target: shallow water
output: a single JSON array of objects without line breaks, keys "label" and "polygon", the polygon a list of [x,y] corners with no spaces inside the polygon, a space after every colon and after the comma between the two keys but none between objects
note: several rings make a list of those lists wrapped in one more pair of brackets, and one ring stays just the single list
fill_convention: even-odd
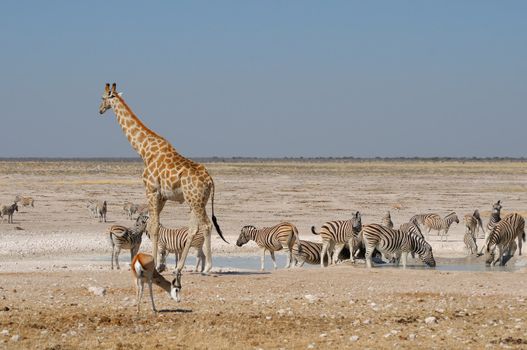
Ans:
[{"label": "shallow water", "polygon": [[[431,268],[416,260],[409,259],[406,269],[426,270],[426,269],[442,271],[452,271],[483,272],[487,271],[504,272],[512,272],[520,268],[514,265],[514,261],[509,261],[506,266],[499,266],[491,267],[486,265],[482,257],[478,259],[462,258],[439,258],[436,260],[437,264],[435,268]],[[256,271],[260,270],[260,256],[219,256],[217,255],[213,257],[213,265],[214,269],[231,269]],[[276,254],[277,269],[284,269],[286,262],[286,256]],[[398,268],[402,269],[402,264],[398,267],[390,263],[382,263],[374,261],[374,268]],[[270,272],[273,268],[271,258],[266,254],[265,263],[265,270]],[[167,258],[167,265],[168,269],[172,269],[175,265],[175,260],[173,254]],[[195,256],[188,256],[186,264],[188,268],[195,266],[196,260]],[[129,254],[120,255],[120,263],[125,264],[130,263]],[[99,256],[94,260],[101,261],[107,261],[110,265],[110,257]],[[303,268],[320,268],[319,265],[312,265],[305,263]],[[359,260],[357,266],[364,267],[364,260]]]}]

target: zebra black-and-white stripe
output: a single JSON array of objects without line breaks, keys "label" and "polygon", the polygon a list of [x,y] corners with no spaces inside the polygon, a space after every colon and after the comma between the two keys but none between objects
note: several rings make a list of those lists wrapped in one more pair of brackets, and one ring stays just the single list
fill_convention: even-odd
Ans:
[{"label": "zebra black-and-white stripe", "polygon": [[[517,237],[520,246],[522,240],[525,240],[525,220],[518,214],[512,216],[507,220],[502,220],[496,224],[489,236],[486,249],[486,263],[493,266],[499,262],[501,266],[505,264],[502,259],[504,252],[508,249],[510,254],[510,250],[514,247],[515,243],[514,241]],[[498,252],[496,255],[496,248]]]},{"label": "zebra black-and-white stripe", "polygon": [[132,260],[139,250],[142,240],[142,236],[146,229],[148,217],[146,216],[139,216],[133,228],[129,228],[119,225],[112,225],[107,232],[112,249],[111,264],[111,269],[114,269],[114,259],[117,269],[120,269],[118,258],[121,250],[124,249],[130,250]]},{"label": "zebra black-and-white stripe", "polygon": [[366,250],[366,263],[368,268],[372,268],[372,254],[375,248],[382,253],[395,254],[397,265],[401,257],[403,261],[403,267],[406,267],[408,253],[412,252],[416,253],[423,262],[429,266],[434,267],[436,263],[433,255],[431,246],[421,237],[415,234],[392,229],[377,224],[363,225],[361,234]]},{"label": "zebra black-and-white stripe", "polygon": [[[293,246],[292,254],[293,252],[293,258],[295,262],[295,266],[302,267],[304,263],[313,264],[320,264],[322,247],[322,243],[312,242],[313,241],[299,240],[299,247],[296,245]],[[324,260],[324,265],[327,265],[328,261],[326,256]]]},{"label": "zebra black-and-white stripe", "polygon": [[[408,235],[413,234],[418,236],[425,240],[424,236],[421,231],[419,227],[419,226],[412,222],[407,222],[409,223],[405,223],[401,224],[399,230],[404,233]],[[415,258],[415,252],[411,252],[412,259],[413,258]]]},{"label": "zebra black-and-white stripe", "polygon": [[410,218],[409,222],[412,223],[420,228],[424,226],[424,223],[427,217],[437,215],[432,213],[430,214],[417,214]]},{"label": "zebra black-and-white stripe", "polygon": [[516,230],[516,235],[518,242],[517,247],[519,251],[519,255],[522,255],[522,241],[525,241],[525,234],[524,230],[525,226],[525,221],[523,217],[519,214],[517,213],[510,213],[503,217],[501,221],[506,221],[510,223]]},{"label": "zebra black-and-white stripe", "polygon": [[[159,256],[157,269],[161,272],[165,270],[166,266],[166,258],[169,253],[175,253],[176,266],[186,244],[188,236],[188,227],[176,228],[168,228],[161,225],[160,224],[158,234],[158,252]],[[203,272],[205,263],[205,256],[203,251],[204,237],[203,232],[199,231],[193,238],[190,247],[197,250],[195,271],[198,271],[199,264],[201,264],[201,272]]]},{"label": "zebra black-and-white stripe", "polygon": [[476,209],[473,214],[466,214],[464,217],[464,221],[467,231],[471,233],[475,240],[476,238],[476,231],[480,229],[484,234],[484,230],[482,221],[478,210]]},{"label": "zebra black-and-white stripe", "polygon": [[381,224],[386,227],[391,228],[395,227],[394,226],[393,221],[392,222],[390,211],[387,211],[381,221]]},{"label": "zebra black-and-white stripe", "polygon": [[[329,221],[322,225],[319,233],[316,232],[314,226],[311,227],[312,234],[320,235],[322,242],[322,257],[326,256],[331,265],[337,262],[340,252],[346,243],[349,243],[350,253],[350,260],[354,263],[354,252],[356,252],[356,245],[362,226],[360,213],[357,211],[350,220],[345,220]],[[321,267],[324,267],[322,259],[321,261]]]},{"label": "zebra black-and-white stripe", "polygon": [[[496,224],[500,221],[501,221],[501,208],[502,210],[501,200],[498,200],[497,202],[493,204],[492,208],[491,215],[487,224],[487,231],[490,233]],[[485,237],[488,238],[488,235]]]},{"label": "zebra black-and-white stripe", "polygon": [[[448,232],[450,227],[452,223],[459,223],[459,220],[455,212],[451,212],[451,213],[447,215],[443,218],[436,214],[431,214],[426,217],[424,221],[424,225],[428,230],[427,232],[429,235],[431,230],[437,230],[438,234],[441,238],[442,241],[443,238],[447,239]],[[441,231],[443,233],[441,236]]]},{"label": "zebra black-and-white stripe", "polygon": [[467,230],[464,235],[463,242],[464,240],[465,247],[469,250],[471,255],[476,254],[477,254],[477,246],[476,237],[468,230]]},{"label": "zebra black-and-white stripe", "polygon": [[235,245],[240,247],[252,240],[260,247],[262,252],[261,257],[261,270],[264,270],[265,251],[268,250],[273,261],[274,268],[276,269],[276,262],[274,252],[285,249],[287,253],[287,263],[285,268],[290,268],[292,261],[292,249],[295,242],[298,250],[302,251],[299,245],[298,230],[292,223],[284,222],[272,227],[266,227],[258,229],[256,227],[249,225],[243,227]]},{"label": "zebra black-and-white stripe", "polygon": [[15,211],[19,212],[18,211],[18,206],[16,202],[11,205],[5,205],[1,207],[0,212],[0,217],[2,217],[2,223],[4,222],[6,215],[9,223],[13,224],[13,216]]}]

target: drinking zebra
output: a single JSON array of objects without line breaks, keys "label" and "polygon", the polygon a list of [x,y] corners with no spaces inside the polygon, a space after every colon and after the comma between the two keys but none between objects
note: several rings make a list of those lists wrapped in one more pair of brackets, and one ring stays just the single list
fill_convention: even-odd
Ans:
[{"label": "drinking zebra", "polygon": [[[157,268],[160,273],[166,269],[166,258],[169,253],[175,253],[176,266],[186,244],[188,236],[188,227],[176,228],[170,228],[164,227],[160,223],[158,235],[158,264]],[[203,251],[204,237],[202,232],[199,231],[193,238],[190,247],[197,249],[196,263],[194,271],[198,271],[199,264],[201,264],[201,268],[200,272],[204,272],[205,256]]]},{"label": "drinking zebra", "polygon": [[16,203],[20,203],[21,205],[25,207],[28,206],[34,207],[34,199],[31,197],[25,197],[18,195],[16,195],[14,202]]},{"label": "drinking zebra", "polygon": [[366,250],[366,263],[368,268],[372,268],[372,254],[375,248],[382,253],[394,254],[396,259],[396,263],[398,266],[401,256],[403,261],[403,267],[406,267],[408,253],[415,252],[424,263],[431,267],[436,265],[431,246],[421,237],[415,234],[392,229],[376,224],[371,224],[362,226],[362,237]]},{"label": "drinking zebra", "polygon": [[297,249],[301,251],[299,244],[298,230],[292,223],[284,222],[272,227],[266,227],[259,229],[251,225],[245,226],[241,229],[241,232],[237,240],[236,245],[240,247],[252,240],[260,247],[262,252],[261,257],[261,270],[264,270],[265,251],[268,250],[273,261],[274,268],[276,269],[276,262],[274,252],[285,249],[287,253],[287,263],[285,268],[290,268],[292,261],[292,249],[294,244],[296,243]]},{"label": "drinking zebra", "polygon": [[[321,256],[322,244],[310,241],[300,240],[299,243],[299,248],[296,244],[293,248],[292,252],[295,266],[302,267],[306,262],[309,264],[320,264]],[[325,266],[328,264],[328,260],[326,256],[323,262]]]},{"label": "drinking zebra", "polygon": [[[417,225],[412,222],[407,222],[409,223],[405,223],[401,224],[399,230],[404,233],[408,235],[412,234],[416,235],[420,237],[424,240],[424,237],[418,225]],[[412,259],[413,258],[415,258],[415,252],[411,252]]]},{"label": "drinking zebra", "polygon": [[[424,221],[424,226],[428,228],[427,234],[429,235],[431,230],[438,230],[438,235],[441,239],[441,241],[444,236],[446,242],[449,229],[452,223],[459,223],[459,220],[455,212],[451,212],[451,213],[447,215],[443,218],[436,214],[431,214],[427,216]],[[443,235],[441,235],[441,231],[443,231]]]},{"label": "drinking zebra", "polygon": [[389,228],[393,228],[394,226],[393,221],[392,223],[390,211],[387,211],[383,218],[382,217],[381,224],[384,226]]},{"label": "drinking zebra", "polygon": [[[357,242],[362,228],[361,217],[360,213],[357,211],[350,220],[329,221],[322,225],[319,233],[316,232],[314,225],[311,228],[312,233],[321,237],[322,241],[322,249],[321,256],[325,258],[326,255],[330,264],[335,264],[342,249],[347,242],[349,244],[350,252],[350,258],[351,262],[354,262],[354,254],[356,251]],[[320,261],[321,267],[324,267],[323,260]]]},{"label": "drinking zebra", "polygon": [[124,249],[130,250],[132,260],[139,250],[142,240],[142,236],[146,229],[148,218],[147,216],[139,216],[133,228],[129,228],[119,225],[112,225],[107,232],[112,249],[111,264],[112,271],[114,267],[114,259],[117,269],[120,269],[119,262],[119,255],[121,250]]},{"label": "drinking zebra", "polygon": [[13,216],[15,211],[19,212],[18,211],[18,206],[16,202],[11,205],[7,206],[7,205],[2,206],[0,210],[0,217],[2,217],[2,223],[4,222],[6,215],[9,223],[13,224]]},{"label": "drinking zebra", "polygon": [[[507,220],[502,220],[498,222],[491,232],[487,241],[486,254],[486,263],[492,266],[499,262],[501,266],[505,265],[502,259],[504,253],[508,248],[510,256],[515,253],[511,251],[515,244],[514,239],[517,238],[520,246],[521,240],[525,240],[525,220],[519,215],[517,214]],[[496,255],[496,248],[498,252]]]},{"label": "drinking zebra", "polygon": [[525,241],[525,231],[524,233],[525,221],[524,219],[520,214],[516,213],[510,213],[505,216],[501,221],[506,221],[510,223],[516,230],[516,235],[518,242],[517,247],[519,251],[519,255],[522,255],[522,241]]}]

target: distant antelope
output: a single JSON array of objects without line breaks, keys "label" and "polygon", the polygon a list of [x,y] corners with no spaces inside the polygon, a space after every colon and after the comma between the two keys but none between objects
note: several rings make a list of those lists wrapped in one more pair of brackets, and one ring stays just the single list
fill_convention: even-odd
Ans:
[{"label": "distant antelope", "polygon": [[175,278],[171,282],[164,278],[155,268],[154,260],[152,256],[144,253],[139,253],[133,258],[131,266],[132,275],[137,288],[137,313],[140,314],[140,305],[144,290],[144,282],[148,284],[153,312],[156,314],[157,310],[155,306],[152,287],[152,283],[156,284],[168,293],[175,302],[180,302],[181,298],[181,273],[178,273]]},{"label": "distant antelope", "polygon": [[[447,215],[443,218],[436,214],[431,214],[426,217],[424,221],[424,226],[428,228],[428,236],[431,230],[437,230],[438,234],[441,238],[441,241],[444,236],[446,241],[448,233],[450,227],[452,223],[459,223],[459,220],[455,212],[451,212],[451,213]],[[440,234],[443,230],[443,235]]]},{"label": "distant antelope", "polygon": [[31,197],[25,197],[18,195],[15,198],[14,202],[16,203],[20,203],[21,205],[25,207],[28,206],[34,207],[34,199]]},{"label": "distant antelope", "polygon": [[113,270],[115,262],[117,269],[120,269],[119,262],[119,256],[122,249],[129,249],[131,254],[131,260],[137,254],[142,242],[142,236],[146,229],[148,217],[146,216],[139,216],[133,228],[129,228],[119,225],[112,225],[107,232],[112,247],[111,268]]},{"label": "distant antelope", "polygon": [[394,226],[393,222],[392,221],[390,211],[387,211],[381,221],[381,225],[382,225],[389,228],[393,228]]},{"label": "distant antelope", "polygon": [[1,207],[0,212],[0,217],[2,217],[2,223],[4,222],[5,218],[6,215],[8,219],[8,223],[13,223],[13,215],[16,210],[18,213],[18,206],[16,202],[9,206],[7,206],[5,205]]}]

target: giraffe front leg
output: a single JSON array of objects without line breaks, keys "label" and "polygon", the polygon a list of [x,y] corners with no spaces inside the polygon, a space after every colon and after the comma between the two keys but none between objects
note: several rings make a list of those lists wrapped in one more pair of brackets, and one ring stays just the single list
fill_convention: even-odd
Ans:
[{"label": "giraffe front leg", "polygon": [[158,244],[159,222],[159,217],[162,210],[166,201],[161,198],[158,192],[149,192],[147,193],[149,208],[149,213],[150,217],[147,226],[147,230],[150,235],[152,241],[153,249],[154,265],[157,266],[158,260]]}]

